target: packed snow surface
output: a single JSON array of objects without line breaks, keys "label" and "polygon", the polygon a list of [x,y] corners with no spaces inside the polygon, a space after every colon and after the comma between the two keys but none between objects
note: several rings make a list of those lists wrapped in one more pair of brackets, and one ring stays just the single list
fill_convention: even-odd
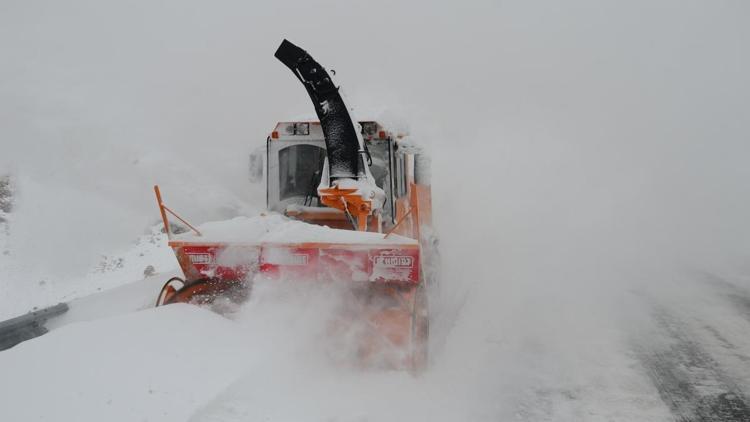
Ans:
[{"label": "packed snow surface", "polygon": [[247,358],[248,340],[236,325],[216,314],[193,306],[180,305],[151,309],[119,316],[65,326],[35,340],[24,343],[3,353],[0,362],[0,373],[4,374],[0,386],[3,420],[13,421],[96,420],[119,421],[184,421],[211,397],[227,387]]},{"label": "packed snow surface", "polygon": [[174,236],[174,240],[197,242],[261,243],[345,243],[386,245],[395,244],[417,244],[416,240],[409,238],[392,234],[386,238],[382,233],[363,232],[330,228],[325,226],[320,226],[290,219],[276,213],[250,217],[244,216],[236,217],[230,220],[204,223],[198,227],[202,237],[191,231]]}]

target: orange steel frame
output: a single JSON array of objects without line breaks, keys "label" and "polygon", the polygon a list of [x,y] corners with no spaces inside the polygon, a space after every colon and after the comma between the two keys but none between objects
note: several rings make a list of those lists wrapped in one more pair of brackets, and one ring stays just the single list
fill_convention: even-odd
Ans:
[{"label": "orange steel frame", "polygon": [[[382,294],[396,299],[399,305],[397,310],[390,309],[374,313],[367,317],[391,346],[380,345],[376,340],[378,336],[367,336],[364,340],[359,358],[364,365],[377,361],[378,351],[385,347],[405,348],[412,351],[400,361],[388,362],[395,367],[407,367],[417,372],[427,364],[426,346],[429,322],[422,316],[426,309],[426,298],[423,285],[369,284],[371,294]],[[164,304],[189,301],[194,296],[208,292],[219,293],[237,286],[233,281],[217,279],[211,282],[198,282],[201,278],[200,274],[193,274],[194,270],[186,255],[181,253],[182,248],[198,244],[202,246],[226,246],[227,243],[173,240],[169,224],[168,214],[173,215],[200,236],[200,231],[165,205],[158,186],[154,186],[154,190],[169,243],[174,250],[186,277],[183,288],[177,290],[168,283],[162,290],[158,300]],[[430,186],[410,182],[408,186],[408,193],[396,201],[396,223],[383,236],[387,238],[394,233],[417,240],[417,244],[398,244],[401,249],[421,249],[420,225],[431,225],[431,193]],[[368,204],[347,201],[345,192],[332,192],[330,199],[339,201],[340,206],[347,206],[351,204],[359,226],[359,230],[367,230],[366,223],[370,210]],[[273,242],[262,246],[275,246],[310,248],[330,248],[343,247],[351,250],[372,248],[367,244],[342,244],[313,242],[291,243],[279,243]],[[425,284],[424,273],[419,271],[419,284]],[[247,246],[261,246],[248,241]]]},{"label": "orange steel frame", "polygon": [[[431,224],[431,191],[429,186],[411,182],[407,195],[397,200],[396,224],[387,231],[384,238],[396,233],[420,240],[420,224]],[[357,221],[359,231],[367,231],[367,223],[371,208],[371,202],[363,199],[358,195],[353,195],[354,189],[329,188],[321,191],[321,202],[326,205],[350,213]]]},{"label": "orange steel frame", "polygon": [[[387,238],[394,233],[420,240],[420,224],[431,224],[431,191],[429,186],[411,183],[408,195],[397,200],[396,209],[397,222],[385,234],[383,238]],[[324,203],[334,208],[343,210],[349,204],[354,205],[347,210],[357,219],[359,231],[366,231],[367,218],[370,210],[368,201],[362,201],[357,195],[349,195],[348,189],[330,189],[334,192],[327,192],[330,196],[324,194]],[[177,246],[182,242],[171,242],[172,235],[169,222],[168,213],[172,215],[192,230],[199,236],[203,236],[199,230],[171,209],[164,204],[159,186],[155,184],[154,189],[157,202],[165,229],[171,246]],[[350,196],[356,196],[358,200],[354,201]],[[302,243],[307,246],[311,243]]]},{"label": "orange steel frame", "polygon": [[202,233],[196,228],[165,205],[164,205],[160,191],[159,185],[155,185],[154,190],[161,215],[166,232],[169,239],[171,239],[171,231],[168,218],[167,216],[167,212],[171,214],[194,231],[195,231],[198,236],[202,236]]}]

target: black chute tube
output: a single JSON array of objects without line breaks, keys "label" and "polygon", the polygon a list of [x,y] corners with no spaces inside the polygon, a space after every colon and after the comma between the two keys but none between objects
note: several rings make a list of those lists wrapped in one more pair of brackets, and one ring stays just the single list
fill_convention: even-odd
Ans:
[{"label": "black chute tube", "polygon": [[312,101],[324,133],[331,181],[341,178],[357,178],[365,173],[360,167],[361,163],[357,130],[354,125],[345,103],[326,70],[305,51],[287,40],[283,40],[274,55],[278,59],[291,70],[302,83],[309,95]]}]

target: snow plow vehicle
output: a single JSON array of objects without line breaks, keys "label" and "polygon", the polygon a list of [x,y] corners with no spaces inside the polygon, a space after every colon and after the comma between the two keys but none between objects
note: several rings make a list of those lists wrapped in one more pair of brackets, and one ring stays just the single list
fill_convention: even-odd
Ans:
[{"label": "snow plow vehicle", "polygon": [[[367,329],[358,334],[356,357],[358,365],[421,370],[427,365],[429,319],[427,290],[436,276],[430,262],[436,243],[431,227],[431,196],[428,159],[401,134],[393,132],[376,121],[356,121],[329,73],[304,50],[284,40],[274,55],[302,82],[314,105],[318,120],[286,121],[277,123],[267,138],[264,153],[251,155],[251,179],[265,180],[268,213],[255,218],[237,218],[220,226],[207,223],[196,229],[164,203],[158,186],[154,187],[165,229],[185,277],[168,280],[157,299],[157,306],[180,302],[210,304],[220,296],[240,303],[248,298],[253,284],[275,280],[342,282],[349,287],[352,308]],[[170,228],[170,214],[192,230],[176,235]]]}]

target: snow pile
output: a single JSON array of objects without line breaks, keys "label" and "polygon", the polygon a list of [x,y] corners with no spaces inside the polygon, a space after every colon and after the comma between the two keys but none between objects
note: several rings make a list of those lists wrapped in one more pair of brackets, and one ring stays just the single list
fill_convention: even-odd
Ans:
[{"label": "snow pile", "polygon": [[99,292],[129,283],[157,273],[170,273],[179,267],[173,252],[167,245],[166,235],[160,231],[160,225],[151,227],[147,233],[138,237],[133,244],[100,256],[99,262],[83,274],[57,272],[43,265],[34,265],[23,260],[15,259],[12,236],[5,236],[0,225],[0,248],[5,243],[7,253],[0,252],[0,272],[3,276],[0,280],[0,288],[4,292],[0,299],[0,320],[25,313],[33,308],[46,306]]},{"label": "snow pile", "polygon": [[[10,420],[53,420],[72,415],[83,421],[105,420],[120,421],[145,420],[175,421],[292,420],[398,420],[403,419],[462,420],[467,415],[482,416],[481,402],[449,386],[455,374],[445,371],[417,379],[402,371],[371,371],[352,368],[350,359],[354,349],[346,337],[335,339],[330,335],[331,325],[347,299],[345,285],[282,283],[257,284],[249,301],[230,320],[195,306],[174,305],[101,319],[101,313],[109,312],[94,303],[119,306],[117,298],[132,296],[121,288],[110,297],[74,302],[67,322],[90,321],[68,325],[0,354],[0,397],[4,398],[3,415]],[[152,295],[140,286],[131,290]],[[429,402],[439,402],[442,406],[424,406]],[[469,404],[479,410],[466,409]]]},{"label": "snow pile", "polygon": [[236,217],[230,220],[204,223],[197,228],[201,231],[202,237],[191,231],[175,235],[172,239],[193,242],[265,243],[347,243],[370,244],[417,244],[416,240],[393,234],[385,238],[383,233],[360,232],[351,230],[335,229],[293,220],[276,213],[271,213],[250,217],[244,216]]},{"label": "snow pile", "polygon": [[109,288],[97,293],[80,297],[66,302],[69,306],[69,310],[60,316],[48,321],[45,326],[51,330],[74,323],[98,320],[115,316],[124,315],[143,310],[154,308],[156,300],[166,280],[183,275],[179,269],[175,269],[174,271],[156,274],[139,281],[130,282],[117,287]]},{"label": "snow pile", "polygon": [[247,354],[252,345],[235,324],[207,310],[181,304],[133,313],[117,317],[66,326],[0,354],[0,391],[3,419],[16,421],[73,419],[83,421],[185,421],[194,411],[211,397],[225,388],[247,361]]}]

